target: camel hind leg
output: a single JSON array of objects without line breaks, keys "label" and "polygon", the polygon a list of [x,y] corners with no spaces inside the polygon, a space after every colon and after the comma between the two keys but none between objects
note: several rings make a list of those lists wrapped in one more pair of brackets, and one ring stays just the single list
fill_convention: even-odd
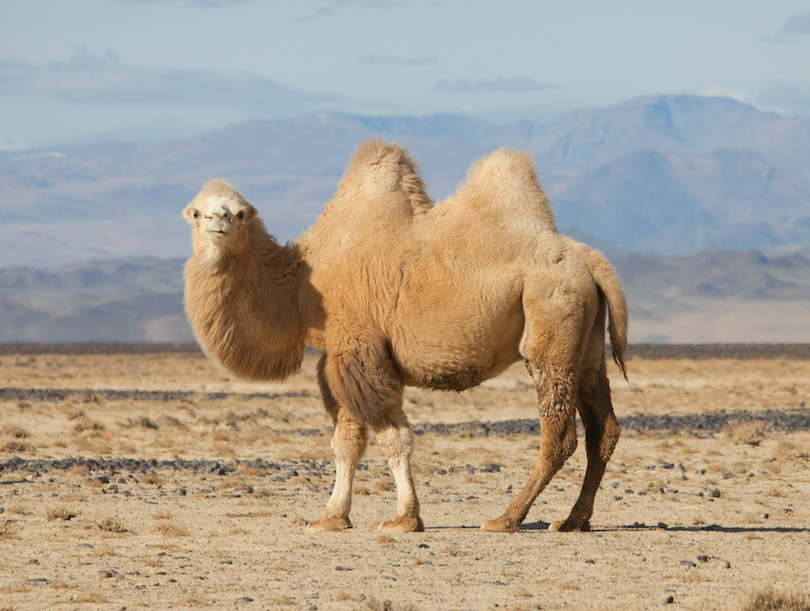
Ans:
[{"label": "camel hind leg", "polygon": [[572,372],[564,368],[555,367],[546,363],[533,362],[527,359],[527,366],[535,382],[539,403],[539,412],[541,424],[541,439],[538,459],[529,480],[521,493],[509,506],[501,517],[486,522],[481,526],[484,530],[500,532],[513,532],[518,530],[534,501],[575,450],[577,444],[575,421],[574,382]]},{"label": "camel hind leg", "polygon": [[579,412],[585,429],[587,458],[587,466],[580,494],[567,519],[562,521],[552,523],[550,529],[556,531],[584,531],[590,529],[590,520],[593,510],[594,500],[608,463],[620,436],[620,427],[613,410],[605,363],[603,355],[600,368],[594,374],[583,379],[580,388]]},{"label": "camel hind leg", "polygon": [[325,408],[332,418],[334,429],[331,445],[335,454],[336,474],[332,495],[326,505],[322,518],[306,526],[312,532],[334,531],[352,528],[349,518],[353,482],[357,464],[362,457],[367,445],[367,426],[349,417],[336,401],[329,387],[324,372],[325,354],[318,363],[318,380]]}]

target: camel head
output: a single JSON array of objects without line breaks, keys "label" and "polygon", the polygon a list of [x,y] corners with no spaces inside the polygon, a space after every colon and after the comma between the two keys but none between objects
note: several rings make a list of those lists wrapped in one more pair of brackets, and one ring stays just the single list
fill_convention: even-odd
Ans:
[{"label": "camel head", "polygon": [[257,213],[254,207],[226,182],[221,180],[210,181],[184,210],[184,216],[193,228],[192,239],[195,255],[207,250],[212,254],[232,251],[247,243],[248,226]]}]

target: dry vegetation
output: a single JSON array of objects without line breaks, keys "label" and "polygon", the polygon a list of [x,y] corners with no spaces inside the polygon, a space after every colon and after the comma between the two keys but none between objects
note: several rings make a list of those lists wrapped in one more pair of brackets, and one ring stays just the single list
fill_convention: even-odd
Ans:
[{"label": "dry vegetation", "polygon": [[[629,384],[612,374],[614,401],[619,417],[641,414],[680,417],[746,413],[713,434],[625,430],[598,495],[591,534],[548,533],[547,522],[563,517],[575,499],[584,470],[584,450],[581,446],[533,507],[523,530],[511,536],[478,531],[481,521],[498,515],[525,482],[535,459],[539,437],[524,433],[481,437],[467,431],[444,436],[431,432],[417,436],[414,471],[427,531],[408,535],[381,535],[374,526],[394,513],[394,486],[382,452],[372,443],[355,482],[354,530],[338,534],[310,535],[303,524],[319,517],[334,477],[328,423],[318,400],[312,356],[299,376],[282,385],[249,385],[231,379],[198,354],[0,356],[0,389],[41,389],[36,393],[7,393],[0,398],[0,555],[0,609],[189,608],[382,610],[575,608],[624,609],[674,608],[685,609],[808,611],[806,577],[810,572],[810,432],[786,430],[756,416],[778,409],[787,414],[806,414],[810,387],[810,362],[799,360],[631,360]],[[533,419],[536,399],[529,376],[518,365],[499,378],[461,395],[408,389],[405,409],[414,424]],[[11,468],[16,456],[30,467]]]}]

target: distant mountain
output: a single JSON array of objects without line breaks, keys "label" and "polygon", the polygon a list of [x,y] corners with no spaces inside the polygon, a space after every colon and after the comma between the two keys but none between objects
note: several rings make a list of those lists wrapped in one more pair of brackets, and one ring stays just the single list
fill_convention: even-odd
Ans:
[{"label": "distant mountain", "polygon": [[[810,342],[810,249],[794,254],[768,255],[758,252],[706,251],[692,255],[665,257],[624,252],[603,243],[593,237],[574,231],[571,236],[595,247],[604,247],[622,279],[630,307],[630,338],[633,343]],[[136,259],[95,261],[45,270],[28,267],[0,268],[0,342],[65,342],[88,341],[148,342],[183,342],[194,341],[182,305],[183,282],[182,277],[183,259],[140,258]]]},{"label": "distant mountain", "polygon": [[0,342],[140,341],[151,342],[177,341],[181,342],[194,341],[186,320],[182,303],[183,283],[182,277],[183,259],[140,258],[136,259],[93,261],[46,270],[29,267],[15,267],[0,269]]},{"label": "distant mountain", "polygon": [[724,98],[689,96],[659,96],[634,99],[609,108],[571,112],[549,123],[522,122],[500,126],[462,116],[437,115],[415,118],[373,118],[330,113],[279,121],[251,121],[176,142],[156,144],[111,144],[64,147],[54,150],[0,152],[0,211],[8,228],[0,247],[0,266],[25,265],[48,267],[85,260],[139,256],[186,257],[190,250],[188,231],[179,212],[208,179],[220,176],[231,182],[259,209],[269,228],[282,240],[296,237],[312,223],[332,195],[356,145],[371,134],[408,144],[421,162],[430,192],[439,200],[452,193],[474,159],[502,145],[529,150],[534,156],[562,227],[578,229],[627,251],[658,254],[689,253],[708,248],[750,250],[810,242],[810,117],[785,118]]}]

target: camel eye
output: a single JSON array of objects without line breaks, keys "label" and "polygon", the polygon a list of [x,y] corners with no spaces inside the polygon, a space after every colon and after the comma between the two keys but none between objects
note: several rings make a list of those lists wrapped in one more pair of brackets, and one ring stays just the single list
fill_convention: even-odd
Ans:
[{"label": "camel eye", "polygon": [[198,219],[200,215],[200,214],[196,209],[193,213],[193,217],[194,219]]}]

